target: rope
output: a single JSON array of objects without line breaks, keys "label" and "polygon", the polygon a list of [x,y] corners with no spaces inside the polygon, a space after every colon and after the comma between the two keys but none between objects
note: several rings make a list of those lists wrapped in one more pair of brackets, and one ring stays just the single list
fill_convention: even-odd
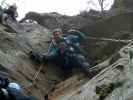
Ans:
[{"label": "rope", "polygon": [[[116,42],[127,43],[131,43],[129,42],[133,41],[133,39],[129,40],[118,39],[114,39],[102,37],[101,38],[97,37],[92,37],[90,36],[85,39],[97,40],[106,41]],[[87,35],[87,33],[81,32],[79,30],[79,33],[83,35]]]},{"label": "rope", "polygon": [[102,37],[103,38],[91,37],[87,37],[87,39],[97,40],[106,41],[116,42],[127,43],[131,43],[129,42],[133,41],[133,39],[129,40],[125,40],[117,39],[106,38]]},{"label": "rope", "polygon": [[43,67],[43,63],[42,63],[39,68],[38,70],[34,75],[33,80],[32,78],[33,84],[33,86],[35,82],[38,77],[38,76],[41,71]]},{"label": "rope", "polygon": [[35,83],[35,82],[38,77],[38,76],[42,69],[44,64],[42,63],[39,68],[35,73],[32,79],[32,83],[30,80],[31,84],[27,86],[22,87],[25,88],[23,89],[30,91],[28,89],[36,84]]}]

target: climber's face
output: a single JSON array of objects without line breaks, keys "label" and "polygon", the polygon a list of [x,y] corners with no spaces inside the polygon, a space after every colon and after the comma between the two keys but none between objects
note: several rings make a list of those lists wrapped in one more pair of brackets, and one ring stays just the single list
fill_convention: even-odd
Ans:
[{"label": "climber's face", "polygon": [[57,31],[58,32],[54,32],[53,35],[54,39],[56,39],[60,38],[60,35],[61,33]]}]

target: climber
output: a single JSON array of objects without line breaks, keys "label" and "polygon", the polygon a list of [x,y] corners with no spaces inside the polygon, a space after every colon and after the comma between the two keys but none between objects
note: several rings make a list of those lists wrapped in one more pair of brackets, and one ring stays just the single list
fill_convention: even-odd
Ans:
[{"label": "climber", "polygon": [[3,12],[2,20],[7,20],[9,18],[11,18],[9,19],[15,22],[17,22],[16,17],[18,17],[17,8],[16,4],[14,4],[10,6],[6,9],[4,9],[4,14]]},{"label": "climber", "polygon": [[52,61],[51,60],[53,61],[56,60],[57,56],[59,59],[59,50],[58,45],[59,41],[61,41],[63,39],[60,34],[62,33],[60,29],[55,29],[53,32],[51,39],[51,42],[49,48],[47,52],[43,54],[36,53],[32,51],[30,51],[30,58],[38,62],[41,62],[45,60],[50,61],[48,60]]},{"label": "climber", "polygon": [[[69,30],[67,34],[62,34],[62,33],[61,29],[55,29],[53,32],[51,40],[51,43],[47,53],[43,54],[39,54],[31,51],[30,54],[31,59],[35,60],[39,62],[48,61],[52,61],[58,63],[62,64],[61,65],[62,70],[64,75],[66,78],[70,76],[71,76],[72,72],[73,65],[74,66],[79,66],[84,72],[88,74],[89,73],[89,69],[90,65],[88,61],[86,60],[85,56],[83,56],[82,50],[80,48],[80,44],[81,40],[85,37],[81,34],[81,32],[74,30]],[[75,34],[72,34],[73,33]]]},{"label": "climber", "polygon": [[20,85],[16,83],[9,82],[8,78],[4,77],[5,76],[0,76],[0,100],[36,100],[36,98],[32,96],[24,96],[22,93],[22,89]]},{"label": "climber", "polygon": [[16,83],[9,83],[8,87],[6,89],[8,92],[9,98],[12,100],[12,99],[15,100],[36,100],[36,98],[32,96],[24,96],[22,93],[22,89],[20,85]]}]

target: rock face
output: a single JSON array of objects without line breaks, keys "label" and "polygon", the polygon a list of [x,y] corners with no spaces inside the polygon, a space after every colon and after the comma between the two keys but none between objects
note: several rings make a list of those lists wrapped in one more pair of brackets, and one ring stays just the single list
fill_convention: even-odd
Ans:
[{"label": "rock face", "polygon": [[131,0],[115,0],[114,4],[112,8],[113,9],[119,8],[120,7],[124,7],[125,9],[130,8],[132,7],[133,1]]},{"label": "rock face", "polygon": [[[0,65],[1,71],[7,72],[11,81],[15,81],[22,85],[24,89],[24,94],[31,94],[35,96],[40,100],[44,100],[44,97],[48,97],[45,95],[48,94],[49,100],[110,100],[115,100],[121,98],[125,100],[132,100],[132,93],[133,81],[132,77],[133,61],[133,44],[132,40],[133,36],[133,12],[132,11],[122,14],[116,14],[106,17],[102,19],[96,16],[89,15],[86,13],[76,16],[71,16],[73,17],[57,14],[59,13],[44,14],[40,14],[32,12],[27,14],[23,20],[31,19],[37,21],[37,23],[20,23],[14,23],[10,22],[7,24],[11,27],[6,27],[0,24]],[[49,40],[50,36],[49,32],[53,29],[58,27],[62,27],[65,31],[70,28],[75,28],[80,30],[86,34],[86,40],[82,43],[87,55],[96,66],[90,68],[90,73],[91,71],[94,77],[92,78],[85,77],[80,71],[76,73],[70,78],[64,81],[63,80],[59,66],[50,64],[40,64],[36,63],[29,58],[29,51],[36,51],[40,53],[46,52],[49,44],[45,41]],[[40,67],[41,69],[40,73],[37,75]]]},{"label": "rock face", "polygon": [[[116,52],[117,51],[124,45],[126,44],[124,44],[119,42],[119,43],[109,41],[107,42],[108,41],[103,41],[96,39],[95,40],[95,41],[92,39],[88,37],[102,38],[119,39],[126,39],[124,40],[132,39],[132,35],[133,29],[132,31],[133,24],[132,22],[133,12],[128,12],[124,14],[117,14],[98,21],[94,24],[92,25],[88,25],[80,29],[83,32],[87,34],[88,38],[86,43],[88,43],[87,49],[89,53],[88,53],[91,58],[94,59],[100,59],[98,58],[102,59],[99,57],[105,57],[104,61],[105,60],[107,56],[108,57],[112,55],[112,52]],[[94,51],[95,48],[95,53]],[[108,49],[109,48],[111,49]]]},{"label": "rock face", "polygon": [[85,13],[77,16],[71,16],[61,15],[57,13],[47,13],[41,14],[33,12],[29,12],[31,13],[26,14],[25,18],[21,21],[28,19],[31,19],[36,21],[41,25],[49,29],[59,28],[59,27],[66,30],[73,28],[78,29],[85,26],[87,24],[91,24],[95,22],[97,19],[98,21],[98,19],[90,17],[87,12],[82,12]]},{"label": "rock face", "polygon": [[[53,80],[60,81],[59,75],[58,68],[57,68],[53,70],[52,65],[49,67],[45,64],[46,65],[41,65],[33,62],[33,61],[29,59],[29,54],[28,56],[29,51],[33,51],[40,52],[42,53],[47,51],[48,44],[44,41],[47,41],[49,38],[49,30],[37,24],[20,24],[26,28],[23,28],[22,26],[24,33],[20,33],[20,29],[14,28],[16,29],[15,31],[19,30],[18,31],[18,33],[12,32],[12,31],[9,27],[5,27],[1,25],[0,26],[0,36],[1,34],[0,41],[0,67],[1,71],[7,72],[9,75],[10,80],[14,82],[14,81],[20,84],[23,88],[26,94],[31,94],[37,97],[38,99],[39,100],[43,100],[45,93],[46,95],[55,83],[55,81]],[[38,75],[36,79],[35,80],[35,75],[36,75],[40,66],[43,66],[43,68],[39,74]],[[32,82],[33,80],[35,84],[33,86]],[[11,26],[14,27],[16,26]],[[27,32],[25,31],[28,30]]]},{"label": "rock face", "polygon": [[[108,62],[115,58],[118,58],[112,63],[108,63],[106,68],[103,70],[97,75],[90,80],[85,84],[79,87],[78,86],[74,88],[69,88],[70,86],[66,87],[70,89],[66,91],[63,91],[67,89],[60,89],[64,86],[60,87],[58,86],[56,90],[50,95],[49,94],[49,99],[52,100],[114,100],[118,99],[127,100],[132,100],[133,88],[133,79],[132,81],[133,67],[132,65],[133,61],[133,42],[130,43],[119,51],[113,58],[108,59]],[[66,84],[65,86],[67,86]]]}]

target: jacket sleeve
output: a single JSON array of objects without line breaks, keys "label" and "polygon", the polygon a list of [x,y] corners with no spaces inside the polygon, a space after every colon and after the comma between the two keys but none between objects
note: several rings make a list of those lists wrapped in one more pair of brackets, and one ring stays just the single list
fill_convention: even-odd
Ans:
[{"label": "jacket sleeve", "polygon": [[7,78],[0,76],[0,88],[6,88],[8,86],[9,82],[8,78]]}]

